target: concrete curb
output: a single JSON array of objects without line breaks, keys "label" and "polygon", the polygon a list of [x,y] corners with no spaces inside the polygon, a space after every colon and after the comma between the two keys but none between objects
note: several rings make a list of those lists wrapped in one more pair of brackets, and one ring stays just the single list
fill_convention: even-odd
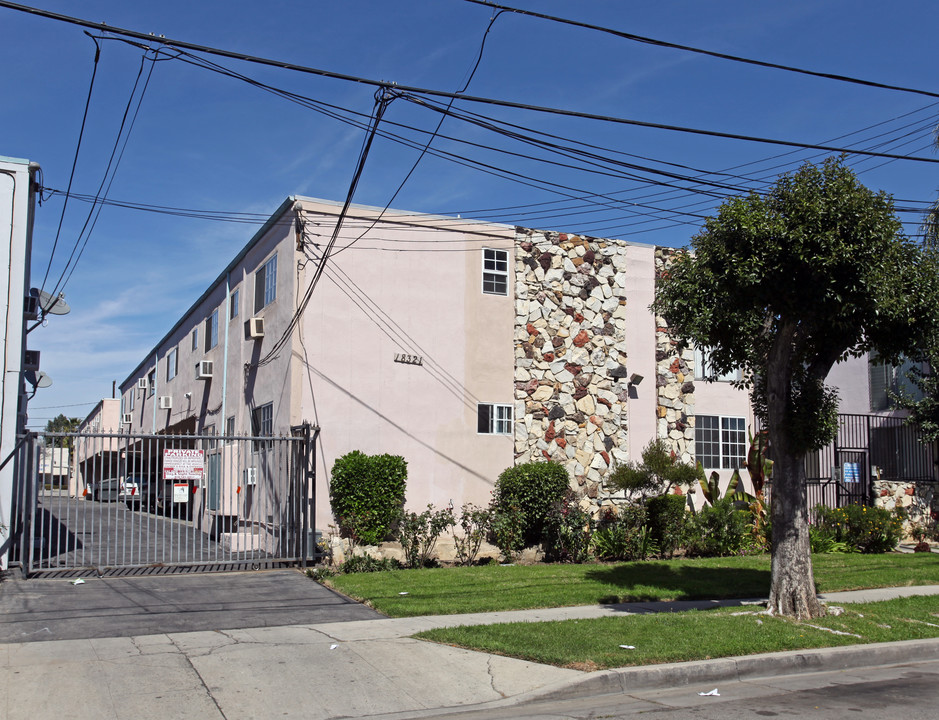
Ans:
[{"label": "concrete curb", "polygon": [[939,659],[939,638],[803,650],[698,661],[613,669],[596,673],[550,686],[512,698],[507,704],[519,704],[536,701],[562,700],[602,694],[627,693],[639,690],[653,690],[730,681],[738,681],[824,671],[843,670]]}]

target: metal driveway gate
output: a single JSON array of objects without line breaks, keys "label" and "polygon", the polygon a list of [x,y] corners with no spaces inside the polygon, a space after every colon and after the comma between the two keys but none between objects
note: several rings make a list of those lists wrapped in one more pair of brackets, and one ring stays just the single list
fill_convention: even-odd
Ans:
[{"label": "metal driveway gate", "polygon": [[175,567],[225,569],[233,566],[296,562],[304,566],[313,553],[312,533],[315,474],[313,446],[315,435],[308,424],[294,428],[290,437],[187,435],[141,435],[90,433],[29,433],[21,444],[17,461],[15,533],[18,538],[18,558],[26,575],[83,568],[109,574],[120,572],[156,572]]}]

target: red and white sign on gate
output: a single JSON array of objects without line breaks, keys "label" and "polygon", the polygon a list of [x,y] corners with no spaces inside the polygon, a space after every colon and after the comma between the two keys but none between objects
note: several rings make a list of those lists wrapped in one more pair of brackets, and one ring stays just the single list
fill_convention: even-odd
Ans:
[{"label": "red and white sign on gate", "polygon": [[203,450],[189,449],[164,449],[163,464],[163,479],[171,480],[201,481],[203,477],[204,459]]}]

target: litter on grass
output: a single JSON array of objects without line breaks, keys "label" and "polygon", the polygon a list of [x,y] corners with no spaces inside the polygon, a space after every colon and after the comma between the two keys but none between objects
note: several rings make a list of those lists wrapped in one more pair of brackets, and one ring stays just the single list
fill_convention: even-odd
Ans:
[{"label": "litter on grass", "polygon": [[712,696],[719,697],[720,695],[717,688],[714,689],[708,692],[698,692],[699,696]]},{"label": "litter on grass", "polygon": [[623,644],[620,644],[619,647],[623,649],[635,649],[635,646]]},{"label": "litter on grass", "polygon": [[403,591],[398,593],[399,595],[404,596],[409,595],[409,592],[405,591]]}]

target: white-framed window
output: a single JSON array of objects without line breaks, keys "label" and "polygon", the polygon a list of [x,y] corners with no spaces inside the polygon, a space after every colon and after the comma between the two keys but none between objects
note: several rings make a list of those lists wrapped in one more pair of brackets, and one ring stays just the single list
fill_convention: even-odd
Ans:
[{"label": "white-framed window", "polygon": [[[216,436],[216,429],[214,423],[204,427],[203,434],[207,436]],[[205,442],[205,449],[212,450],[216,448],[218,444],[218,441],[214,439],[206,439]]]},{"label": "white-framed window", "polygon": [[256,313],[276,299],[276,279],[277,257],[275,253],[255,274],[255,302],[254,307]]},{"label": "white-framed window", "polygon": [[207,352],[218,345],[218,309],[216,308],[211,315],[207,317],[205,326],[206,328],[206,334],[205,351]]},{"label": "white-framed window", "polygon": [[[255,437],[269,437],[273,436],[273,403],[267,403],[267,404],[259,406],[252,411],[252,432]],[[254,441],[254,453],[271,446],[271,444],[263,441]]]},{"label": "white-framed window", "polygon": [[148,391],[148,396],[153,396],[156,391],[156,368],[152,368],[149,372],[147,377]]},{"label": "white-framed window", "polygon": [[191,336],[191,347],[192,351],[197,351],[199,347],[198,326],[193,329]]},{"label": "white-framed window", "polygon": [[129,395],[129,411],[133,411],[135,406],[136,389],[132,388]]},{"label": "white-framed window", "polygon": [[695,419],[695,458],[706,469],[737,469],[744,466],[747,445],[745,417],[697,415]]},{"label": "white-framed window", "polygon": [[230,296],[230,304],[229,319],[231,320],[237,318],[239,313],[240,289],[236,288],[232,292]]},{"label": "white-framed window", "polygon": [[508,435],[512,433],[513,406],[506,404],[478,403],[477,408],[477,433],[482,434],[493,434]]},{"label": "white-framed window", "polygon": [[226,419],[225,432],[225,436],[233,436],[235,433],[235,416],[230,416]]},{"label": "white-framed window", "polygon": [[694,357],[695,379],[700,380],[714,380],[724,382],[730,382],[737,381],[742,379],[742,374],[739,368],[725,373],[717,373],[713,368],[710,361],[710,349],[696,347],[694,351]]},{"label": "white-framed window", "polygon": [[173,347],[167,354],[166,359],[166,377],[167,381],[172,380],[178,373],[178,348]]},{"label": "white-framed window", "polygon": [[508,295],[508,251],[483,247],[483,258],[482,289],[484,294]]}]

